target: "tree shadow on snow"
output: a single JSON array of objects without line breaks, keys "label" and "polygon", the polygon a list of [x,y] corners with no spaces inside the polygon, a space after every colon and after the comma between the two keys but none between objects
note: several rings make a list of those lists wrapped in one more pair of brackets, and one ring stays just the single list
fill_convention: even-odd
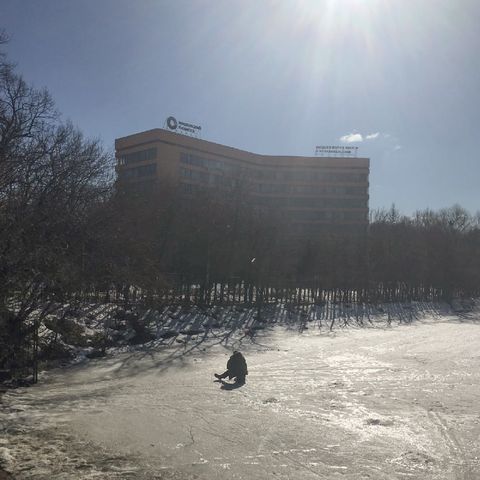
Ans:
[{"label": "tree shadow on snow", "polygon": [[[307,306],[289,305],[265,305],[260,314],[257,309],[233,307],[203,309],[195,308],[185,312],[178,309],[161,312],[157,321],[157,340],[140,346],[133,346],[121,355],[116,355],[98,360],[90,360],[91,364],[106,367],[105,374],[97,377],[95,381],[100,382],[113,376],[117,379],[131,376],[151,370],[161,373],[172,367],[181,367],[189,364],[188,359],[190,355],[198,352],[204,355],[215,352],[214,347],[223,346],[228,350],[253,348],[265,350],[277,349],[268,342],[273,326],[284,326],[289,330],[325,332],[344,327],[365,328],[383,328],[403,324],[422,322],[425,317],[441,318],[444,310],[451,314],[451,308],[441,303],[423,302],[414,302],[383,304],[341,303],[326,302]],[[459,321],[469,321],[470,312],[465,313],[465,308]],[[69,368],[84,369],[83,363]],[[84,382],[83,378],[75,382],[75,379],[71,384]]]}]

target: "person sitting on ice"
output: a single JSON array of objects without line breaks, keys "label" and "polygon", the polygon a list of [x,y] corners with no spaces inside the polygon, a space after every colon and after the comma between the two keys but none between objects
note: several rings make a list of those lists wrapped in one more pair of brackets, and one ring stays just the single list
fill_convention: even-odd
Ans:
[{"label": "person sitting on ice", "polygon": [[227,363],[227,370],[223,374],[219,374],[215,373],[214,375],[217,379],[221,380],[227,377],[230,379],[235,378],[235,384],[244,384],[246,375],[248,375],[247,364],[245,359],[241,352],[235,350],[232,355],[229,359]]}]

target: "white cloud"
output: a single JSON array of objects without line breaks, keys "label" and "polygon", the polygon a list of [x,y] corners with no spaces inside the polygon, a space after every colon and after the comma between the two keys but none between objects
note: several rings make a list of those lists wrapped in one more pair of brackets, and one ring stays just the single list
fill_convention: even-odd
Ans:
[{"label": "white cloud", "polygon": [[357,133],[351,133],[340,137],[340,141],[344,143],[362,142],[363,141],[363,137],[361,134]]},{"label": "white cloud", "polygon": [[368,140],[373,140],[377,139],[380,135],[380,132],[373,132],[375,133],[366,134],[365,136],[360,133],[351,133],[340,137],[340,141],[344,143],[363,142],[361,141]]},{"label": "white cloud", "polygon": [[395,152],[397,150],[399,150],[403,147],[400,145],[396,145],[394,148]]}]

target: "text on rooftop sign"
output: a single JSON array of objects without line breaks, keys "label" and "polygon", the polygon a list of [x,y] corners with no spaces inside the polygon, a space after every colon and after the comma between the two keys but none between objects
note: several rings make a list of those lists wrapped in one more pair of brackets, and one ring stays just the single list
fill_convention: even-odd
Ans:
[{"label": "text on rooftop sign", "polygon": [[357,154],[358,148],[357,146],[336,146],[334,145],[328,146],[322,145],[324,146],[316,146],[315,151],[315,155],[325,155],[329,154],[338,155],[344,155],[349,156]]},{"label": "text on rooftop sign", "polygon": [[168,129],[173,131],[180,130],[183,132],[186,132],[196,134],[201,130],[201,126],[179,121],[175,117],[171,116],[167,118],[166,122]]}]

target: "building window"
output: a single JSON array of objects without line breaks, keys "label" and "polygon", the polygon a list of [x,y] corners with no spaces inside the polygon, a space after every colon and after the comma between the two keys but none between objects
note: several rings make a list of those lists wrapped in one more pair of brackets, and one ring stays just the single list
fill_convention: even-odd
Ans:
[{"label": "building window", "polygon": [[149,176],[156,174],[157,164],[150,164],[148,165],[126,169],[121,171],[120,174],[122,178],[127,179],[137,178]]},{"label": "building window", "polygon": [[180,167],[180,175],[181,177],[186,179],[193,180],[203,183],[209,183],[209,174],[203,171],[195,170],[187,168]]},{"label": "building window", "polygon": [[129,165],[131,164],[155,159],[157,155],[157,148],[151,148],[149,149],[143,150],[119,156],[119,165],[123,166],[124,165]]}]

